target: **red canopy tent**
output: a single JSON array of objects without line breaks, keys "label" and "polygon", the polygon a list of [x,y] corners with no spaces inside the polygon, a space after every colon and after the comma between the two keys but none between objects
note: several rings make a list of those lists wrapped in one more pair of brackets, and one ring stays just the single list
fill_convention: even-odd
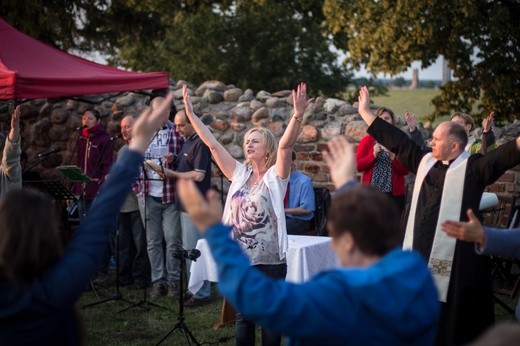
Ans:
[{"label": "red canopy tent", "polygon": [[164,72],[153,72],[147,73],[131,72],[95,63],[59,50],[41,42],[19,31],[0,18],[0,100],[48,98],[85,95],[115,92],[167,88],[169,83],[168,74]]}]

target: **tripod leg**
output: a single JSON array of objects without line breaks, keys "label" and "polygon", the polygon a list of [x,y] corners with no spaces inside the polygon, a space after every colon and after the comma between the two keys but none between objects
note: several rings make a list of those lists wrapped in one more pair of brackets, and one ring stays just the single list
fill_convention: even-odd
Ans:
[{"label": "tripod leg", "polygon": [[189,338],[191,338],[191,339],[195,345],[200,345],[200,344],[196,339],[192,333],[184,323],[182,328],[186,338],[189,344],[191,345],[190,341],[189,343]]},{"label": "tripod leg", "polygon": [[122,312],[130,309],[136,307],[142,307],[145,311],[149,310],[151,306],[164,309],[167,310],[171,310],[168,308],[149,301],[147,299],[147,291],[146,286],[143,290],[143,300],[132,305],[126,308],[119,311],[120,312]]},{"label": "tripod leg", "polygon": [[176,329],[180,328],[180,322],[176,324],[175,327],[168,332],[156,345],[159,345],[160,344],[170,336]]},{"label": "tripod leg", "polygon": [[184,281],[183,279],[185,275],[186,269],[186,258],[180,258],[180,284],[179,307],[179,312],[178,321],[174,328],[165,335],[156,345],[160,344],[173,333],[176,329],[180,329],[180,330],[184,335],[189,345],[191,345],[190,339],[196,345],[200,345],[200,344],[188,328],[185,322],[184,313]]}]

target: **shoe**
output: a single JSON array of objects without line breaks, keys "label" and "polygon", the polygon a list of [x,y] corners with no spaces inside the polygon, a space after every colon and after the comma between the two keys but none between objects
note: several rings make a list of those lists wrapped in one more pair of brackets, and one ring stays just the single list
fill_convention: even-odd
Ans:
[{"label": "shoe", "polygon": [[152,298],[159,298],[165,295],[166,295],[166,289],[164,284],[156,282],[156,283],[153,284],[151,289],[149,293],[149,297]]},{"label": "shoe", "polygon": [[209,297],[201,299],[197,299],[197,298],[192,297],[190,298],[184,302],[184,307],[195,307],[205,305],[210,303],[211,302],[211,298]]},{"label": "shoe", "polygon": [[98,273],[98,275],[91,281],[95,284],[102,286],[107,286],[108,284],[109,278],[108,274],[102,273]]},{"label": "shoe", "polygon": [[109,269],[116,269],[116,261],[114,257],[115,256],[111,256],[109,260]]},{"label": "shoe", "polygon": [[189,291],[187,290],[184,295],[184,301],[186,301],[192,298],[193,296],[193,294]]},{"label": "shoe", "polygon": [[180,295],[180,291],[179,284],[175,283],[173,283],[168,285],[168,296],[172,298],[179,299]]}]

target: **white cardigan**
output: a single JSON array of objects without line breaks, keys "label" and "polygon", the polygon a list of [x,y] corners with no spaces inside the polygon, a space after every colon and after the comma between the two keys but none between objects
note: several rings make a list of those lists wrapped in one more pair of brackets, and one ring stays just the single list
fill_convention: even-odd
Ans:
[{"label": "white cardigan", "polygon": [[[286,228],[285,216],[283,202],[289,179],[290,178],[283,180],[278,176],[275,164],[267,170],[262,179],[268,189],[277,220],[277,225],[279,250],[279,254],[281,261],[285,258],[288,247],[288,242]],[[252,168],[235,160],[236,164],[233,174],[231,184],[229,188],[223,213],[222,222],[226,225],[232,225],[231,220],[231,201],[232,197],[238,190],[244,186],[252,172]]]}]

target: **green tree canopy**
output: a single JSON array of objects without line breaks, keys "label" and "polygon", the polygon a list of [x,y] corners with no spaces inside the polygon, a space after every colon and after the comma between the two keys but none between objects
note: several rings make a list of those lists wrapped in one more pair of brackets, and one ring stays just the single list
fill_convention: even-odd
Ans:
[{"label": "green tree canopy", "polygon": [[161,70],[168,71],[173,79],[182,79],[197,84],[209,79],[215,79],[244,88],[262,89],[271,91],[292,88],[300,81],[307,81],[313,94],[338,95],[346,89],[352,76],[338,63],[337,54],[331,51],[332,35],[327,35],[322,10],[323,0],[297,0],[280,2],[273,0],[192,0],[180,1],[158,0],[102,0],[93,2],[80,0],[62,1],[35,1],[22,7],[16,0],[7,0],[0,5],[0,15],[16,27],[30,35],[63,49],[96,50],[107,56],[110,64],[141,71]]},{"label": "green tree canopy", "polygon": [[[166,9],[152,2],[140,12],[136,12],[131,1],[120,1],[119,5],[138,16],[142,13],[153,13],[158,35],[149,35],[130,30],[118,31],[117,40],[118,53],[113,61],[136,70],[160,69],[169,71],[173,78],[198,83],[208,79],[215,79],[244,88],[275,90],[294,87],[298,81],[306,80],[314,92],[335,96],[346,88],[350,75],[343,70],[337,60],[337,56],[329,48],[332,40],[326,36],[322,25],[324,19],[321,10],[322,1],[285,1],[263,0],[259,1],[234,1],[194,2],[189,6]],[[114,12],[114,16],[121,12],[120,8]]]},{"label": "green tree canopy", "polygon": [[[432,117],[448,114],[454,110],[463,111],[481,117],[494,110],[498,119],[513,120],[520,115],[520,1],[460,0],[454,1],[416,0],[373,1],[361,0],[324,0],[323,10],[327,21],[327,27],[335,37],[337,46],[349,52],[346,62],[356,68],[364,64],[370,72],[376,74],[381,72],[395,74],[403,72],[416,60],[420,60],[424,68],[431,65],[440,55],[444,56],[453,72],[454,80],[441,88],[441,94],[432,101],[436,109]],[[472,112],[474,105],[478,105],[478,112]]]}]

